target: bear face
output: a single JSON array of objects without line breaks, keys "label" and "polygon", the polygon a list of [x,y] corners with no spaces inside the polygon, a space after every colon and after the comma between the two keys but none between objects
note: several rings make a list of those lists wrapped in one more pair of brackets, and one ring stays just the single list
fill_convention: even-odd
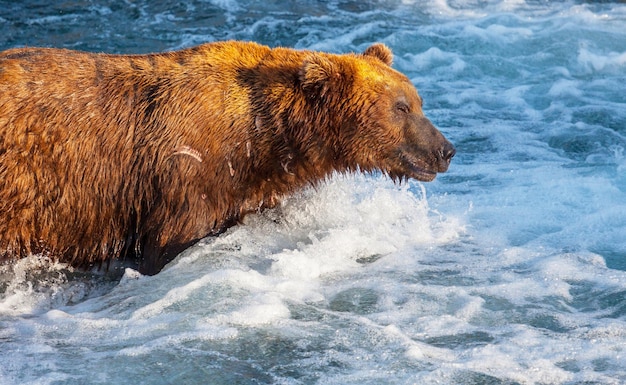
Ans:
[{"label": "bear face", "polygon": [[443,136],[425,116],[422,110],[423,102],[416,89],[406,76],[392,69],[392,52],[383,44],[374,44],[361,55],[355,56],[345,55],[333,60],[317,56],[304,63],[301,77],[305,92],[326,101],[327,107],[340,106],[332,115],[345,117],[333,139],[341,145],[341,151],[349,169],[358,169],[367,171],[380,170],[396,180],[412,178],[422,181],[432,181],[438,172],[446,171],[455,152],[453,145]]}]

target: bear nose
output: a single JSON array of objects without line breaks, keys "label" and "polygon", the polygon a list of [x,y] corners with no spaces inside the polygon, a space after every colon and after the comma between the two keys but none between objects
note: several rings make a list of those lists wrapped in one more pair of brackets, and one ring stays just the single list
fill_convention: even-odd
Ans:
[{"label": "bear nose", "polygon": [[444,172],[448,169],[450,162],[452,158],[456,153],[456,149],[454,147],[450,142],[446,142],[443,147],[440,151],[438,155],[439,159],[439,167],[438,172]]},{"label": "bear nose", "polygon": [[448,142],[444,147],[443,152],[442,150],[443,158],[443,159],[449,163],[456,153],[456,149],[455,148],[452,144]]}]

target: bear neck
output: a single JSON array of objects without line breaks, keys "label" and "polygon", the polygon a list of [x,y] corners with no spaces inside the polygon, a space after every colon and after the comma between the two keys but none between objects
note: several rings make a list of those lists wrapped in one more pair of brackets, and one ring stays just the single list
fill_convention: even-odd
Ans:
[{"label": "bear neck", "polygon": [[[315,186],[335,172],[341,173],[354,170],[357,166],[351,166],[342,149],[344,141],[340,135],[356,122],[338,108],[342,103],[308,94],[300,84],[300,74],[303,57],[301,53],[291,51],[292,57],[285,59],[280,52],[265,58],[263,63],[247,73],[243,85],[248,88],[253,111],[252,124],[254,128],[250,135],[250,140],[239,164],[248,164],[251,169],[241,172],[250,177],[242,184],[249,188],[239,189],[246,192],[245,201],[259,199],[262,206],[269,199],[291,193],[307,185]],[[273,77],[273,73],[281,74]]]},{"label": "bear neck", "polygon": [[[268,176],[268,180],[275,183],[276,191],[281,194],[289,193],[308,184],[313,186],[325,179],[334,172],[344,173],[350,169],[341,150],[342,141],[340,137],[342,123],[341,114],[331,110],[330,106],[315,101],[307,100],[297,87],[292,97],[281,101],[286,107],[282,108],[278,113],[270,112],[270,108],[266,109],[267,113],[255,116],[255,124],[266,137],[262,141],[270,144],[271,151],[266,158],[272,160],[265,165],[262,173]],[[268,105],[275,105],[269,100]]]},{"label": "bear neck", "polygon": [[243,172],[251,178],[243,183],[248,188],[239,190],[248,192],[245,201],[258,200],[257,207],[270,207],[274,205],[267,203],[278,197],[292,193],[307,185],[314,187],[320,182],[326,179],[335,172],[344,173],[350,169],[341,156],[337,144],[328,140],[328,131],[334,131],[331,122],[324,118],[312,119],[299,114],[297,108],[290,108],[283,113],[273,116],[262,114],[255,116],[255,125],[260,133],[251,145],[251,150],[249,154],[253,167],[252,172]]}]

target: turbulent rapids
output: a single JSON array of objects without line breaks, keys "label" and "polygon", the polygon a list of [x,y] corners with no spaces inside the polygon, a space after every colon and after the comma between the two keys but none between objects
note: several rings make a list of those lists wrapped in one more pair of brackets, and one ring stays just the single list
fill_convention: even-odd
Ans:
[{"label": "turbulent rapids", "polygon": [[[155,1],[36,4],[31,2],[7,3],[0,7],[0,49],[27,46],[61,47],[96,52],[138,53],[174,50],[216,40],[251,40],[262,44],[339,53],[360,52],[378,40],[394,50],[394,66],[419,87],[427,116],[458,149],[450,170],[432,182],[393,182],[381,174],[334,175],[317,187],[293,195],[271,210],[246,217],[244,223],[190,247],[156,276],[144,276],[131,269],[120,268],[118,277],[87,273],[34,256],[0,270],[0,384],[109,384],[113,383],[266,384],[621,384],[626,382],[626,101],[623,86],[626,75],[626,5],[620,2],[450,1],[342,1],[298,3],[182,0],[176,3]],[[194,157],[180,147],[180,156]]]}]

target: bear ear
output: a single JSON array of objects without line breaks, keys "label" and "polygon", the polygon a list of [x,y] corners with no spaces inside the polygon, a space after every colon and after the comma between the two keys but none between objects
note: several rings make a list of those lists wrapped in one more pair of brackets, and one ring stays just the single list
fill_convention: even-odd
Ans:
[{"label": "bear ear", "polygon": [[313,54],[305,60],[300,71],[300,77],[303,87],[308,88],[312,87],[317,88],[321,88],[328,84],[332,80],[340,77],[340,71],[337,64],[329,59],[318,54]]},{"label": "bear ear", "polygon": [[391,50],[385,45],[381,43],[375,43],[366,49],[363,53],[364,56],[369,56],[377,58],[387,65],[391,66],[393,59],[393,54]]}]

